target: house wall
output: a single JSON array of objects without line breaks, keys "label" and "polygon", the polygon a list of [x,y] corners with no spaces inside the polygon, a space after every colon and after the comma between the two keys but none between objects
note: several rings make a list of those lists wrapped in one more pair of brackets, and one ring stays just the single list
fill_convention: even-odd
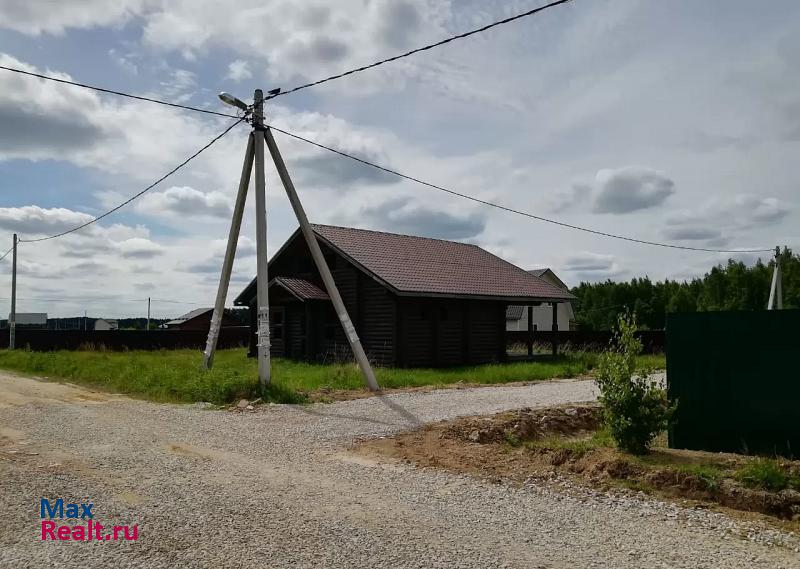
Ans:
[{"label": "house wall", "polygon": [[[339,255],[321,243],[321,249],[327,260],[340,294],[369,359],[375,365],[409,367],[432,367],[483,363],[502,360],[505,353],[505,303],[493,301],[399,297]],[[279,341],[273,339],[271,353],[275,357],[287,357],[317,361],[336,361],[353,358],[351,350],[332,305],[329,301],[300,301],[283,297],[270,298],[272,313],[278,305],[285,309],[284,338]],[[270,266],[270,277],[282,276],[308,279],[322,288],[321,280],[304,242],[298,238]],[[255,337],[252,337],[250,354],[256,356]],[[251,305],[251,318],[255,318],[255,307]],[[254,322],[250,328],[255,332]]]},{"label": "house wall", "polygon": [[[543,303],[542,305],[533,307],[533,322],[535,330],[544,331],[548,331],[552,330],[552,306],[548,303]],[[557,308],[557,315],[558,329],[562,331],[569,330],[569,325],[573,313],[570,303],[560,303]],[[506,330],[513,331],[526,331],[528,328],[528,322],[527,305],[523,311],[522,317],[518,320],[510,320],[506,321]]]},{"label": "house wall", "polygon": [[396,335],[399,339],[396,360],[401,367],[436,367],[485,363],[503,360],[505,350],[504,324],[505,320],[505,303],[490,301],[428,298],[399,298],[397,307],[400,317]]}]

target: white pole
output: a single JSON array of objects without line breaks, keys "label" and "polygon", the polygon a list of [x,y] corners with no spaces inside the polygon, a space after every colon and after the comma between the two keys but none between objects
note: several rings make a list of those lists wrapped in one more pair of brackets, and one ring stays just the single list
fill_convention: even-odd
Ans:
[{"label": "white pole", "polygon": [[780,248],[776,246],[773,274],[767,306],[767,310],[773,310],[775,307],[777,298],[777,309],[783,309],[781,280],[779,256],[780,254]]},{"label": "white pole", "polygon": [[781,310],[783,307],[782,282],[782,273],[780,263],[780,251],[779,247],[776,247],[775,266],[777,274],[777,284],[776,289],[777,305],[777,309]]},{"label": "white pole", "polygon": [[267,145],[297,218],[302,232],[321,276],[327,292],[334,306],[354,355],[360,367],[369,389],[376,391],[380,389],[371,366],[337,288],[329,268],[325,260],[313,231],[311,227],[270,129],[266,127],[264,134]]},{"label": "white pole", "polygon": [[17,270],[17,253],[18,237],[16,233],[13,236],[12,277],[11,308],[9,319],[9,349],[15,349],[16,323],[16,292]]},{"label": "white pole", "polygon": [[217,295],[204,354],[203,367],[209,370],[212,366],[224,312],[225,301],[227,296],[241,225],[254,158],[254,136],[251,132],[249,137],[230,229],[225,256],[223,262]]},{"label": "white pole", "polygon": [[257,290],[256,310],[257,314],[258,354],[258,366],[259,382],[262,387],[269,386],[271,377],[270,362],[270,345],[268,284],[267,229],[264,160],[264,143],[260,132],[264,130],[263,121],[263,91],[257,88],[254,93],[253,123],[254,131],[254,156],[255,164],[256,218]]},{"label": "white pole", "polygon": [[150,329],[151,306],[151,299],[152,298],[148,297],[147,302],[147,316],[146,331],[149,331]]}]

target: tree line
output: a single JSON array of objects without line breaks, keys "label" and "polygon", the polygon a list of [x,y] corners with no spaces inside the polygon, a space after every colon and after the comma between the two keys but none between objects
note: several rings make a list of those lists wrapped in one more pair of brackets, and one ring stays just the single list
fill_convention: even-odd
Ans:
[{"label": "tree line", "polygon": [[[627,282],[614,282],[610,280],[598,283],[582,283],[570,291],[578,298],[574,306],[578,330],[608,330],[614,327],[619,314],[628,310],[633,312],[641,329],[664,329],[667,312],[717,311],[724,310],[765,310],[767,305],[773,273],[774,258],[765,264],[760,258],[753,266],[747,266],[744,262],[729,259],[726,264],[717,265],[702,277],[686,281],[665,280],[653,282],[648,277],[631,279]],[[800,308],[800,256],[785,248],[780,255],[784,308]]]}]

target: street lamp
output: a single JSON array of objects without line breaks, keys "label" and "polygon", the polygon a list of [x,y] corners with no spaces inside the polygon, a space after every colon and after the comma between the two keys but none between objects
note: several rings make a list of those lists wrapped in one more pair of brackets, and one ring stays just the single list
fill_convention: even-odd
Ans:
[{"label": "street lamp", "polygon": [[244,102],[232,95],[226,92],[221,92],[218,96],[223,102],[227,104],[238,108],[244,111],[248,111],[248,106]]}]

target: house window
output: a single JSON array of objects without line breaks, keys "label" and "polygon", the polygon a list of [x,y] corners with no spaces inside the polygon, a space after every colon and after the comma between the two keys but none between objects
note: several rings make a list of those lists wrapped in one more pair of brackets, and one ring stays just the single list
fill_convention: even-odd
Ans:
[{"label": "house window", "polygon": [[270,325],[270,330],[271,338],[275,340],[283,340],[284,336],[285,318],[284,307],[274,307],[272,310],[272,315]]}]

